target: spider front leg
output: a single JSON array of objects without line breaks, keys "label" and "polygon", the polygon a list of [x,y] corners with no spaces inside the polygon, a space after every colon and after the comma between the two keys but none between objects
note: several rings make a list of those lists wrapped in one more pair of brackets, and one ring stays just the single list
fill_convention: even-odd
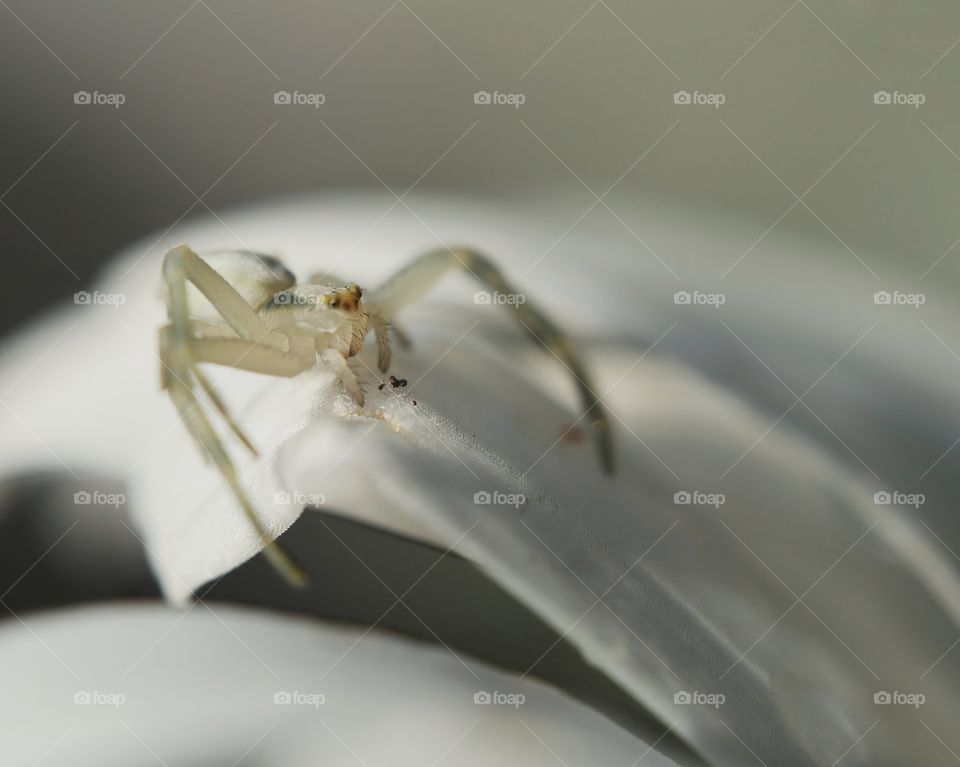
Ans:
[{"label": "spider front leg", "polygon": [[[234,464],[210,422],[197,395],[198,389],[222,416],[232,431],[253,451],[253,446],[230,416],[222,401],[196,366],[201,362],[212,362],[277,375],[295,375],[313,364],[314,356],[288,351],[289,340],[267,330],[257,313],[227,281],[189,248],[182,246],[168,252],[164,260],[163,275],[166,288],[169,324],[160,330],[160,354],[162,366],[162,386],[168,393],[182,420],[204,455],[218,468],[234,497],[261,540],[265,557],[283,578],[295,586],[303,586],[308,580],[307,573],[263,528],[238,478]],[[230,327],[225,328],[195,321],[190,318],[187,284],[193,283]]]},{"label": "spider front leg", "polygon": [[[456,269],[467,271],[493,293],[516,296],[521,295],[508,281],[499,269],[483,254],[464,248],[452,249],[440,249],[423,254],[384,283],[370,298],[370,316],[378,315],[384,321],[392,319],[400,309],[418,300],[447,272]],[[613,447],[607,413],[596,394],[589,375],[566,334],[530,301],[513,302],[508,307],[528,333],[556,357],[574,377],[585,415],[591,414],[593,430],[602,468],[607,474],[614,471]]]}]

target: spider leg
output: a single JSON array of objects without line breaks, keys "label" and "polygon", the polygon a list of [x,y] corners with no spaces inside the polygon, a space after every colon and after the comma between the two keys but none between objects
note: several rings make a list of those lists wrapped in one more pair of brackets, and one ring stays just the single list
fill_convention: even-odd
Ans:
[{"label": "spider leg", "polygon": [[[490,259],[480,253],[464,248],[440,249],[423,254],[390,278],[370,297],[371,314],[378,313],[385,319],[391,320],[400,309],[422,298],[433,285],[448,272],[455,269],[466,270],[492,292],[508,295],[520,295]],[[613,446],[607,412],[595,393],[595,388],[571,341],[561,329],[530,301],[511,303],[509,308],[531,336],[558,358],[574,377],[585,414],[590,414],[597,448],[602,468],[607,474],[614,471]]]},{"label": "spider leg", "polygon": [[257,449],[230,413],[226,405],[213,386],[199,368],[194,368],[193,373],[196,380],[206,397],[220,414],[230,430],[255,458],[259,456]]},{"label": "spider leg", "polygon": [[333,369],[338,379],[358,406],[363,407],[365,398],[361,382],[353,362],[355,358],[345,358],[341,353],[334,349],[325,349],[320,354],[320,359]]},{"label": "spider leg", "polygon": [[386,372],[389,368],[392,356],[388,330],[389,326],[384,317],[377,311],[368,312],[370,323],[374,331],[378,348],[378,366],[381,372]]},{"label": "spider leg", "polygon": [[[265,557],[283,578],[294,586],[304,586],[308,579],[307,573],[264,529],[238,479],[234,464],[202,408],[196,393],[199,388],[242,441],[252,449],[252,445],[229,416],[222,401],[196,367],[199,361],[231,363],[230,352],[224,353],[222,347],[233,347],[233,363],[237,362],[237,342],[264,367],[269,367],[270,358],[285,354],[281,346],[287,341],[268,331],[256,312],[228,282],[189,248],[182,246],[168,252],[164,260],[163,273],[167,294],[169,325],[161,330],[160,353],[162,364],[162,382],[187,429],[204,454],[217,467],[241,509],[261,540]],[[224,338],[222,331],[214,331],[218,337],[205,339],[197,336],[197,324],[188,317],[187,282],[193,284],[217,310],[239,338]],[[295,367],[287,361],[287,370]]]},{"label": "spider leg", "polygon": [[[295,351],[284,351],[261,342],[251,341],[223,334],[230,331],[217,326],[195,321],[192,344],[195,363],[210,363],[269,375],[287,377],[299,374],[313,365],[316,358],[308,348]],[[196,364],[191,370],[197,383],[206,397],[220,414],[224,421],[240,442],[255,456],[259,455],[255,447],[232,416],[223,400]]]},{"label": "spider leg", "polygon": [[[219,413],[229,428],[239,440],[254,456],[258,456],[258,452],[252,442],[232,416],[220,395],[195,363],[210,363],[280,377],[290,377],[305,371],[315,363],[315,357],[310,347],[304,348],[302,343],[289,352],[261,342],[245,340],[228,334],[231,330],[201,322],[191,322],[194,329],[191,343],[194,365],[190,368],[190,373],[207,399]],[[171,342],[171,325],[161,329],[161,349],[169,349]],[[172,355],[167,351],[161,355],[162,359],[170,359]]]}]

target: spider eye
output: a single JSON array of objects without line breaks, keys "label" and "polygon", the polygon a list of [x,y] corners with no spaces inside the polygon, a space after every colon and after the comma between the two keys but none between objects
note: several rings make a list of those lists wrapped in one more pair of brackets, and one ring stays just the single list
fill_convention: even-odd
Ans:
[{"label": "spider eye", "polygon": [[339,298],[335,298],[330,301],[329,305],[333,308],[338,308],[340,304],[340,302]]}]

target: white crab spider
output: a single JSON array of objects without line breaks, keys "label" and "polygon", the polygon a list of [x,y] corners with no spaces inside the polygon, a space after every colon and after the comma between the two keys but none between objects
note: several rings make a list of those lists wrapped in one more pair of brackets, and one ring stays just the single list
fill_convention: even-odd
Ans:
[{"label": "white crab spider", "polygon": [[[372,329],[378,346],[380,371],[387,372],[391,359],[388,321],[403,307],[420,298],[444,274],[455,267],[467,270],[491,290],[506,294],[517,294],[500,272],[484,255],[465,249],[431,251],[419,257],[365,298],[360,287],[352,283],[332,284],[321,274],[299,284],[277,258],[246,251],[221,251],[200,256],[184,245],[169,250],[163,264],[169,323],[159,331],[163,384],[191,435],[222,474],[236,500],[262,539],[265,556],[284,578],[298,586],[306,582],[306,573],[262,528],[239,481],[233,463],[200,404],[199,393],[214,407],[237,438],[256,456],[255,447],[231,417],[219,396],[199,369],[199,363],[212,363],[274,376],[291,377],[316,366],[319,354],[341,360],[340,379],[360,407],[365,399],[359,381],[346,361],[361,350],[366,334]],[[568,339],[543,313],[527,302],[510,306],[527,331],[559,359],[574,376],[586,414],[591,414],[601,465],[608,474],[614,467],[607,415]]]}]

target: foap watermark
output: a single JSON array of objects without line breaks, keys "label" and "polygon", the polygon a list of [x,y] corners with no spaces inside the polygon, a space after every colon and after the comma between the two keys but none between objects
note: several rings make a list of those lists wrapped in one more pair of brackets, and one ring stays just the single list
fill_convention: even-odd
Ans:
[{"label": "foap watermark", "polygon": [[726,296],[722,293],[707,293],[699,291],[676,291],[673,296],[673,304],[680,305],[714,306],[714,308],[718,308],[726,303]]},{"label": "foap watermark", "polygon": [[873,302],[877,305],[902,306],[910,306],[918,308],[926,303],[926,296],[922,293],[907,293],[899,291],[879,291],[874,294]]},{"label": "foap watermark", "polygon": [[474,705],[494,705],[509,706],[518,708],[525,703],[525,695],[521,693],[508,693],[497,691],[492,692],[484,691],[478,691],[473,694]]},{"label": "foap watermark", "polygon": [[95,306],[111,306],[118,308],[126,303],[126,295],[119,293],[102,293],[98,291],[89,292],[85,291],[80,291],[74,294],[74,302],[76,305]]},{"label": "foap watermark", "polygon": [[324,302],[324,296],[320,294],[303,293],[288,291],[280,291],[273,296],[272,303],[277,306],[305,306],[322,305]]},{"label": "foap watermark", "polygon": [[479,491],[474,494],[474,503],[477,505],[487,505],[510,506],[518,508],[526,504],[526,496],[521,493],[505,493],[498,491]]},{"label": "foap watermark", "polygon": [[898,691],[891,692],[887,691],[879,691],[874,693],[873,699],[875,705],[904,705],[918,708],[925,703],[925,695],[921,693],[909,693]]},{"label": "foap watermark", "polygon": [[711,106],[709,107],[718,108],[726,102],[726,96],[722,93],[706,93],[698,91],[689,92],[681,89],[673,94],[673,104],[678,105]]},{"label": "foap watermark", "polygon": [[679,691],[674,694],[674,705],[695,705],[710,706],[718,709],[725,701],[725,695],[721,693],[709,693],[697,691]]},{"label": "foap watermark", "polygon": [[89,92],[81,90],[73,93],[73,104],[83,105],[110,106],[117,109],[125,103],[126,99],[125,94],[119,93],[105,93],[98,91]]},{"label": "foap watermark", "polygon": [[502,93],[498,91],[489,92],[481,90],[473,93],[473,101],[475,105],[498,105],[511,106],[518,109],[526,102],[526,98],[525,94],[519,93]]},{"label": "foap watermark", "polygon": [[121,693],[81,690],[74,693],[73,700],[75,705],[108,706],[117,709],[126,702],[126,696]]},{"label": "foap watermark", "polygon": [[326,102],[326,96],[322,93],[309,93],[297,91],[292,91],[278,90],[273,95],[273,104],[278,105],[309,106],[317,109]]},{"label": "foap watermark", "polygon": [[878,105],[908,106],[918,109],[926,102],[926,98],[925,94],[919,93],[904,93],[897,91],[890,92],[881,90],[874,93],[873,98],[873,104]]},{"label": "foap watermark", "polygon": [[493,305],[518,306],[526,304],[526,298],[525,294],[517,293],[504,293],[497,291],[492,292],[484,291],[479,291],[474,294],[474,304]]},{"label": "foap watermark", "polygon": [[873,500],[876,505],[892,505],[917,509],[925,503],[925,495],[921,493],[905,493],[898,491],[879,491],[874,493]]},{"label": "foap watermark", "polygon": [[325,496],[321,494],[313,494],[298,492],[278,492],[274,494],[274,502],[278,504],[287,505],[295,504],[301,506],[319,506],[325,504],[326,500]]},{"label": "foap watermark", "polygon": [[126,496],[121,493],[105,493],[98,491],[79,491],[74,494],[74,501],[75,505],[111,506],[118,508],[126,503]]},{"label": "foap watermark", "polygon": [[721,493],[709,493],[693,490],[695,491],[679,491],[675,493],[673,499],[675,505],[711,506],[715,508],[718,508],[725,503],[725,495]]},{"label": "foap watermark", "polygon": [[318,708],[326,702],[326,697],[323,693],[295,691],[276,691],[273,696],[274,705],[307,706]]}]

